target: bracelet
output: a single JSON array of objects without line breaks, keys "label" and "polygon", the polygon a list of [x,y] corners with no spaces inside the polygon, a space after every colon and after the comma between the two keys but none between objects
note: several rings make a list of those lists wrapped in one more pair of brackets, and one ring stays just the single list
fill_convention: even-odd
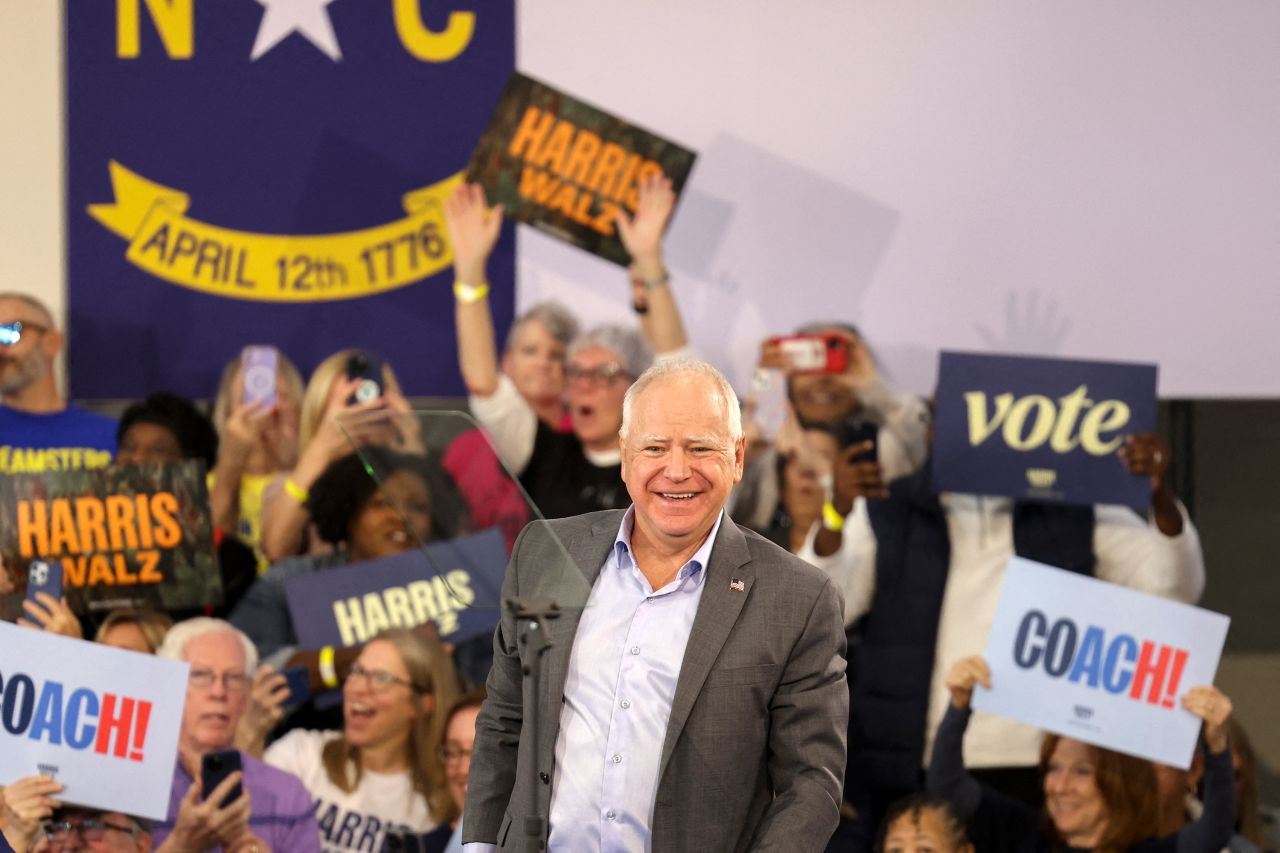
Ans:
[{"label": "bracelet", "polygon": [[477,302],[485,298],[488,294],[490,290],[489,284],[483,283],[476,285],[472,285],[460,282],[455,282],[453,286],[453,291],[457,300],[465,304],[469,304]]},{"label": "bracelet", "polygon": [[641,282],[647,291],[669,283],[670,279],[669,270],[664,267],[658,276],[651,278],[642,278]]},{"label": "bracelet", "polygon": [[319,651],[318,662],[319,673],[323,684],[329,688],[338,688],[339,682],[335,666],[335,650],[333,646],[325,646]]},{"label": "bracelet", "polygon": [[300,504],[305,504],[309,498],[309,490],[299,485],[290,477],[284,481],[283,488],[286,493],[293,498]]},{"label": "bracelet", "polygon": [[844,517],[837,511],[832,503],[829,501],[823,504],[822,515],[823,528],[833,532],[840,532],[843,528],[845,521]]}]

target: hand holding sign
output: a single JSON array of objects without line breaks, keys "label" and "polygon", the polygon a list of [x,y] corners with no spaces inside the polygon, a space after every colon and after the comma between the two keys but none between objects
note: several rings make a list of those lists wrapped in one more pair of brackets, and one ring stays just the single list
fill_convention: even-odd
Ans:
[{"label": "hand holding sign", "polygon": [[38,775],[20,779],[4,788],[0,796],[0,826],[17,850],[24,849],[22,841],[26,842],[25,849],[34,849],[42,822],[51,817],[54,810],[62,805],[54,795],[62,791],[64,787],[50,776]]},{"label": "hand holding sign", "polygon": [[497,241],[503,220],[504,208],[502,204],[488,208],[484,190],[480,185],[463,183],[459,185],[444,203],[444,215],[449,240],[453,250],[456,281],[476,287],[486,282],[486,262]]},{"label": "hand holding sign", "polygon": [[1233,706],[1229,698],[1214,686],[1196,686],[1181,698],[1182,707],[1203,720],[1205,742],[1212,753],[1220,753],[1228,747],[1228,724],[1233,711]]},{"label": "hand holding sign", "polygon": [[950,693],[952,706],[959,710],[966,710],[970,705],[974,688],[979,683],[986,689],[991,689],[991,676],[989,667],[985,659],[980,656],[970,656],[956,661],[948,671],[945,677],[945,685]]}]

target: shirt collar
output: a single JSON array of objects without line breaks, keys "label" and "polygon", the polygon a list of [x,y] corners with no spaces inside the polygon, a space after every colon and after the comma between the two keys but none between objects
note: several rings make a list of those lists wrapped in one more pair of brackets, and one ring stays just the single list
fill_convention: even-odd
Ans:
[{"label": "shirt collar", "polygon": [[[633,530],[635,509],[634,504],[625,511],[612,547],[615,558],[615,563],[618,568],[631,568],[634,564],[630,539]],[[715,523],[704,541],[677,575],[682,578],[700,572],[707,566],[724,514],[723,508],[717,515]]]}]

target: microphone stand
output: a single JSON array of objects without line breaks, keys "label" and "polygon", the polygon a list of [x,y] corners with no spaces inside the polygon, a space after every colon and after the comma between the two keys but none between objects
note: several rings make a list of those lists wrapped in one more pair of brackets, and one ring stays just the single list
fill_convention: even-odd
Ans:
[{"label": "microphone stand", "polygon": [[524,819],[524,834],[535,842],[535,849],[545,850],[547,842],[547,821],[542,817],[540,775],[536,759],[540,733],[539,696],[543,656],[553,644],[548,627],[548,621],[560,616],[559,606],[550,597],[530,598],[515,597],[506,600],[505,605],[514,615],[517,623],[517,641],[521,650],[523,695],[532,699],[526,702],[526,716],[523,722],[521,737],[531,737],[530,757],[517,784],[523,785],[534,813]]}]

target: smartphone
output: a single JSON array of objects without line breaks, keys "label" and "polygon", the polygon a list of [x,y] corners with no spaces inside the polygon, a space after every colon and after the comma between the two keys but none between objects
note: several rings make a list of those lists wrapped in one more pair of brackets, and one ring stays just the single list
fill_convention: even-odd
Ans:
[{"label": "smartphone", "polygon": [[[236,750],[223,750],[202,755],[201,778],[203,794],[207,798],[212,791],[233,773],[242,770],[240,753]],[[239,798],[242,793],[242,785],[237,783],[217,807],[225,808]]]},{"label": "smartphone", "polygon": [[49,561],[37,558],[30,561],[27,572],[27,584],[26,599],[39,602],[36,598],[36,593],[45,592],[57,600],[61,599],[63,595],[63,567],[61,561]]},{"label": "smartphone", "polygon": [[873,444],[868,451],[858,456],[857,461],[872,462],[878,461],[878,425],[868,421],[847,419],[838,425],[835,432],[839,451],[842,451],[855,444],[869,441]]},{"label": "smartphone", "polygon": [[311,696],[309,669],[304,666],[285,668],[283,673],[289,688],[289,694],[285,703],[289,705],[303,703]]},{"label": "smartphone", "polygon": [[261,402],[269,406],[275,404],[277,399],[276,384],[278,365],[278,351],[272,346],[248,346],[243,349],[241,361],[243,373],[243,403],[248,404]]},{"label": "smartphone", "polygon": [[805,334],[770,338],[768,343],[780,349],[788,365],[788,371],[795,373],[843,373],[848,367],[848,355],[847,342],[842,336],[831,334]]},{"label": "smartphone", "polygon": [[347,401],[352,405],[377,399],[383,395],[383,360],[374,353],[358,350],[347,359],[346,374],[349,379],[361,379],[360,383]]}]

